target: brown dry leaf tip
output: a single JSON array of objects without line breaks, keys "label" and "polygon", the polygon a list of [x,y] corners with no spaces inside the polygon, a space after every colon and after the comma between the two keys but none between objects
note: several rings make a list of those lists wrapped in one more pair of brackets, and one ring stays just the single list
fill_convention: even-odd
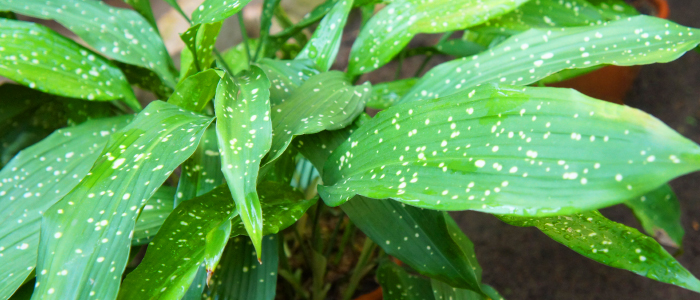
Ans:
[{"label": "brown dry leaf tip", "polygon": [[206,283],[208,288],[209,287],[209,283],[211,279],[211,278],[213,275],[213,270],[209,269],[205,270],[207,271],[207,278]]},{"label": "brown dry leaf tip", "polygon": [[257,259],[260,265],[262,265],[263,264],[261,259],[259,256]]}]

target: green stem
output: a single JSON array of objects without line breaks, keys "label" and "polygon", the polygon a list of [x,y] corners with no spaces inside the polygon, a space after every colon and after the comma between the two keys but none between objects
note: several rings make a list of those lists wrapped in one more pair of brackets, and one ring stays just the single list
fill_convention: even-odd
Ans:
[{"label": "green stem", "polygon": [[321,212],[323,207],[322,208],[323,201],[317,201],[316,209],[314,215],[312,226],[312,235],[311,240],[313,249],[318,252],[322,252],[322,247],[320,230],[319,221]]},{"label": "green stem", "polygon": [[355,230],[356,230],[354,224],[348,218],[348,222],[345,228],[338,251],[335,258],[334,264],[338,264],[342,257],[343,257],[345,249],[348,243],[352,236],[354,236]]},{"label": "green stem", "polygon": [[416,72],[413,77],[419,77],[420,75],[423,71],[432,57],[433,56],[432,52],[431,54],[427,54],[425,58]]},{"label": "green stem", "polygon": [[365,266],[377,246],[370,238],[366,238],[364,243],[363,248],[357,263],[354,269],[347,288],[344,293],[342,299],[345,300],[349,300],[354,293],[359,283],[362,278],[367,272]]},{"label": "green stem", "polygon": [[244,22],[242,11],[237,14],[237,17],[239,22],[240,30],[243,40],[243,44],[244,42],[246,56],[249,64],[251,63],[251,56],[249,42],[246,29]]},{"label": "green stem", "polygon": [[345,216],[343,212],[341,211],[339,218],[335,227],[328,241],[327,246],[324,252],[324,257],[329,257],[331,251],[333,247],[331,246],[335,244],[335,241],[339,232]]},{"label": "green stem", "polygon": [[308,293],[306,292],[293,274],[287,270],[283,269],[279,269],[281,270],[278,270],[278,274],[287,281],[291,285],[298,295],[299,295],[304,299],[309,299]]},{"label": "green stem", "polygon": [[398,80],[400,78],[405,55],[407,53],[404,51],[402,51],[399,55],[398,65],[395,73],[394,80]]}]

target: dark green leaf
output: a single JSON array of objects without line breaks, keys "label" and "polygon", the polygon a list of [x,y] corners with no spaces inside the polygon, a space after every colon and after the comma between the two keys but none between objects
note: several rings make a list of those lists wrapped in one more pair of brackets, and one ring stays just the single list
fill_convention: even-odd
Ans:
[{"label": "dark green leaf", "polygon": [[175,200],[175,206],[182,202],[207,193],[217,187],[224,183],[224,177],[221,171],[221,162],[216,131],[213,127],[206,130],[198,147],[194,154],[182,165],[182,171],[178,182],[177,193]]},{"label": "dark green leaf", "polygon": [[434,300],[429,279],[410,274],[403,268],[386,259],[377,270],[377,280],[382,287],[383,299],[386,300]]},{"label": "dark green leaf", "polygon": [[[223,22],[214,22],[216,23],[197,24],[188,29],[185,33],[181,34],[181,38],[187,47],[183,51],[183,53],[187,51],[192,58],[189,62],[182,65],[181,70],[180,83],[191,75],[209,68],[214,61],[214,57],[213,52],[217,38]],[[188,55],[184,53],[180,55]]]},{"label": "dark green leaf", "polygon": [[485,50],[483,46],[468,40],[460,39],[451,39],[438,43],[435,47],[436,50],[444,54],[453,56],[458,57],[470,56],[476,54]]},{"label": "dark green leaf", "polygon": [[262,59],[258,65],[265,73],[270,80],[271,84],[270,95],[272,108],[286,101],[296,89],[300,87],[310,77],[319,73],[314,67],[314,60],[297,60],[287,61],[267,59]]},{"label": "dark green leaf", "polygon": [[624,203],[632,210],[646,232],[657,239],[661,244],[677,248],[681,246],[684,231],[680,221],[681,213],[680,205],[676,196],[670,186],[666,184],[640,197],[634,198]]},{"label": "dark green leaf", "polygon": [[255,250],[250,240],[245,237],[236,237],[231,239],[226,247],[225,251],[208,287],[204,293],[204,299],[252,300],[271,300],[275,298],[275,293],[277,280],[278,258],[278,239],[276,235],[271,235],[263,237],[263,247],[262,264],[257,261]]},{"label": "dark green leaf", "polygon": [[606,64],[628,66],[673,61],[700,43],[700,30],[684,27],[666,20],[645,16],[638,16],[622,20],[598,25],[556,29],[532,29],[510,38],[496,47],[482,54],[441,64],[429,71],[399,102],[406,102],[447,96],[460,91],[469,90],[480,84],[495,82],[517,85],[526,85],[537,81],[559,71],[569,68],[586,68]]},{"label": "dark green leaf", "polygon": [[338,2],[328,14],[323,19],[309,41],[300,52],[295,59],[310,59],[314,60],[317,69],[323,72],[328,71],[334,62],[339,49],[342,35],[349,13],[353,5],[353,0],[343,0]]},{"label": "dark green leaf", "polygon": [[[48,93],[69,97],[100,101],[122,99],[131,107],[135,109],[141,109],[133,93],[129,84],[120,70],[112,65],[109,61],[72,41],[43,26],[28,22],[0,19],[0,51],[4,55],[0,63],[0,74],[17,82]],[[0,0],[1,5],[7,0]]]},{"label": "dark green leaf", "polygon": [[148,69],[137,66],[114,61],[113,63],[118,67],[119,67],[124,74],[129,84],[136,85],[143,89],[153,92],[158,98],[164,100],[169,98],[173,92],[173,88],[166,85],[156,73]]},{"label": "dark green leaf", "polygon": [[322,19],[336,4],[340,0],[326,0],[326,1],[317,6],[309,13],[304,16],[298,23],[291,27],[287,28],[280,33],[275,36],[280,37],[285,40],[299,32],[305,28]]},{"label": "dark green leaf", "polygon": [[340,206],[355,225],[389,254],[397,258],[424,275],[439,279],[461,288],[467,288],[478,291],[481,278],[481,269],[474,256],[473,245],[449,216],[442,212],[418,208],[391,200],[377,200],[358,196]]},{"label": "dark green leaf", "polygon": [[174,187],[166,186],[161,186],[156,192],[156,193],[147,200],[142,210],[137,219],[135,226],[131,245],[133,246],[146,244],[151,237],[155,236],[158,231],[166,219],[173,210],[174,205],[173,204],[176,190]]},{"label": "dark green leaf", "polygon": [[223,71],[210,69],[192,75],[179,82],[172,96],[168,99],[168,103],[176,105],[190,111],[199,112],[203,110],[206,106],[215,96],[218,83],[224,73]]},{"label": "dark green leaf", "polygon": [[216,231],[222,226],[228,224],[230,229],[230,215],[236,211],[227,186],[223,185],[203,195],[181,203],[166,220],[154,239],[150,244],[143,260],[136,269],[126,277],[123,284],[124,288],[120,290],[119,299],[180,299],[183,295],[195,276],[200,265],[205,262],[206,250],[216,248],[223,250],[227,242],[213,241],[209,239],[211,233]]},{"label": "dark green leaf", "polygon": [[31,272],[36,264],[41,219],[42,213],[68,193],[83,179],[99,156],[111,134],[131,120],[131,115],[113,118],[89,121],[79,126],[58,130],[47,138],[17,155],[0,172],[0,266],[0,299],[7,299]]},{"label": "dark green leaf", "polygon": [[497,291],[490,286],[483,284],[480,286],[488,298],[470,290],[465,289],[455,288],[441,281],[435,279],[431,279],[431,285],[434,297],[437,300],[504,300],[504,298],[499,295]]},{"label": "dark green leaf", "polygon": [[364,109],[365,102],[369,99],[371,92],[371,86],[368,82],[359,86],[353,86],[347,79],[344,73],[337,71],[332,71],[313,76],[305,82],[284,102],[275,106],[272,112],[272,125],[274,133],[270,154],[265,160],[265,164],[273,161],[282,154],[292,140],[294,136],[315,133],[325,130],[337,130],[349,125]]},{"label": "dark green leaf", "polygon": [[634,229],[607,219],[595,210],[574,215],[539,218],[532,218],[503,216],[499,217],[509,224],[522,227],[535,226],[551,238],[584,256],[609,266],[624,269],[655,280],[680,286],[697,292],[700,291],[700,281],[683,267],[652,238],[645,235]]},{"label": "dark green leaf", "polygon": [[570,89],[506,87],[488,85],[440,99],[419,101],[396,106],[382,112],[353,133],[351,137],[332,154],[324,168],[324,186],[319,187],[319,193],[327,204],[335,206],[358,194],[377,199],[390,198],[420,207],[444,210],[476,210],[490,213],[540,216],[567,214],[610,206],[647,192],[673,178],[700,169],[700,147],[678,134],[655,118],[638,110],[590,98]]},{"label": "dark green leaf", "polygon": [[252,66],[250,70],[242,72],[236,77],[237,83],[227,74],[221,80],[217,88],[215,105],[217,120],[216,126],[219,146],[222,162],[222,170],[229,186],[240,216],[251,239],[258,252],[258,259],[261,254],[261,244],[263,225],[262,213],[256,187],[258,174],[261,160],[269,151],[272,137],[272,125],[270,119],[270,104],[269,97],[270,83],[265,74],[260,68]]},{"label": "dark green leaf", "polygon": [[378,109],[386,109],[393,105],[411,89],[419,79],[416,78],[405,79],[380,83],[373,86],[371,97],[367,104],[367,107]]},{"label": "dark green leaf", "polygon": [[200,138],[213,118],[185,111],[176,106],[155,100],[129,124],[114,135],[88,175],[69,193],[44,213],[41,226],[41,236],[37,269],[37,288],[34,295],[46,299],[83,299],[91,295],[96,298],[111,299],[116,296],[122,273],[126,264],[135,220],[141,208],[169,176],[173,170],[195,151]]},{"label": "dark green leaf", "polygon": [[[0,0],[0,6],[4,7],[21,14],[42,19],[53,19],[73,32],[93,48],[106,56],[116,60],[150,69],[156,72],[168,86],[173,87],[176,82],[172,62],[158,33],[142,16],[132,10],[118,8],[106,5],[102,1],[86,0],[69,0],[55,1],[33,0]],[[50,47],[51,50],[56,51],[58,47]],[[80,58],[73,61],[79,62],[84,60]],[[63,58],[57,61],[64,62]],[[90,70],[82,70],[86,73]]]},{"label": "dark green leaf", "polygon": [[[304,199],[304,195],[286,184],[273,182],[262,182],[257,188],[260,192],[260,200],[262,211],[263,226],[262,231],[263,235],[275,234],[295,223],[319,198],[315,198],[308,200]],[[240,216],[235,216],[231,222],[233,226],[230,236],[247,235],[246,230],[241,221]]]},{"label": "dark green leaf", "polygon": [[363,28],[352,47],[349,60],[348,73],[353,74],[363,74],[374,70],[387,63],[407,45],[414,35],[421,33],[438,33],[467,28],[484,22],[489,19],[509,12],[528,0],[497,0],[485,2],[474,0],[467,1],[453,0],[419,1],[415,0],[398,0],[392,2],[371,18],[367,26]]},{"label": "dark green leaf", "polygon": [[272,26],[272,21],[274,14],[274,12],[279,5],[280,0],[264,0],[263,3],[262,12],[260,18],[260,31],[259,43],[255,48],[255,52],[252,58],[255,61],[257,61],[259,57],[264,57],[265,53],[266,53],[268,48],[275,48],[268,46],[271,26]]},{"label": "dark green leaf", "polygon": [[194,24],[207,23],[222,21],[232,16],[241,10],[244,6],[250,2],[250,0],[235,0],[231,1],[219,0],[206,0],[192,13],[192,21]]}]

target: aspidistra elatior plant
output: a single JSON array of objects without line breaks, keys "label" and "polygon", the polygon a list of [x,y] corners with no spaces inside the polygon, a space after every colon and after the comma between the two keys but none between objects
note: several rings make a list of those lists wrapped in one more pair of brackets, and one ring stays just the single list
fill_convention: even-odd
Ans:
[{"label": "aspidistra elatior plant", "polygon": [[[260,36],[219,52],[215,45],[225,20],[239,13],[249,1],[206,0],[188,16],[175,1],[165,0],[192,25],[180,35],[184,44],[178,72],[162,41],[149,2],[125,0],[133,9],[115,8],[97,0],[0,0],[0,75],[15,82],[0,85],[0,245],[0,300],[8,299],[20,288],[36,299],[273,299],[278,288],[305,299],[324,299],[332,290],[326,276],[328,266],[337,265],[357,227],[368,237],[339,297],[349,300],[363,276],[374,273],[387,299],[489,299],[501,298],[493,287],[481,282],[481,270],[472,243],[446,211],[472,210],[493,214],[511,226],[536,227],[556,241],[595,261],[700,293],[700,282],[660,245],[680,248],[683,235],[678,202],[667,181],[700,169],[700,147],[640,110],[594,99],[570,89],[531,86],[574,76],[608,65],[629,66],[673,61],[700,43],[700,30],[639,14],[621,0],[564,3],[553,0],[396,0],[376,11],[377,1],[327,0],[294,24],[275,0],[263,1]],[[356,83],[361,76],[394,61],[418,54],[455,56],[423,74],[375,83]],[[628,205],[640,221],[645,233],[605,218],[596,210],[618,204]],[[346,24],[360,24],[344,72],[336,61]],[[43,25],[16,19],[17,15],[56,21],[81,39],[79,43]],[[422,33],[443,35],[433,47],[408,48],[411,39]],[[160,97],[143,108],[132,90],[134,84]],[[348,22],[352,8],[361,10],[361,22]],[[324,218],[335,220],[328,233],[319,229]],[[306,263],[311,274],[302,276],[298,262]],[[383,110],[373,117],[364,113],[366,107]],[[273,18],[284,28],[270,33]],[[311,224],[310,238],[303,230]]]}]

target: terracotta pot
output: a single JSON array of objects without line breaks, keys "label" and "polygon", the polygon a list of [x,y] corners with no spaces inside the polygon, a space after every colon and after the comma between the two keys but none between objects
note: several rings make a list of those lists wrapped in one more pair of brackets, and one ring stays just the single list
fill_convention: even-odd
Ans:
[{"label": "terracotta pot", "polygon": [[[574,78],[562,81],[557,83],[547,84],[548,86],[559,87],[572,88],[591,97],[615,103],[622,104],[627,93],[631,88],[636,77],[640,69],[640,66],[631,66],[627,67],[617,66],[607,66],[597,70]],[[666,19],[669,14],[669,8],[666,0],[636,0],[630,3],[643,13]]]}]

